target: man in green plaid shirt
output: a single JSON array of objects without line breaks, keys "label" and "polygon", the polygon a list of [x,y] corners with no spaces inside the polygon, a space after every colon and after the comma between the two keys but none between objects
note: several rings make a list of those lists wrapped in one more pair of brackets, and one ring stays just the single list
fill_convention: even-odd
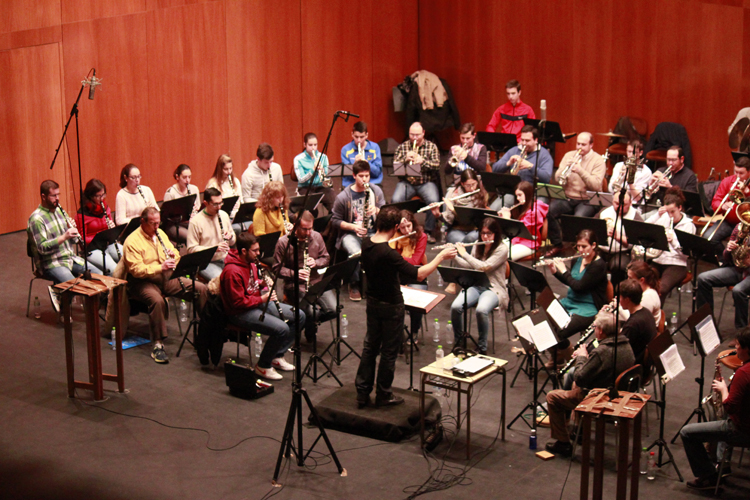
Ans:
[{"label": "man in green plaid shirt", "polygon": [[[52,180],[46,180],[40,185],[41,203],[29,218],[27,230],[29,237],[33,241],[35,265],[41,272],[44,278],[51,280],[56,284],[67,281],[81,275],[84,271],[84,260],[75,253],[74,241],[81,238],[76,227],[68,227],[67,221],[58,208],[58,202],[60,190],[58,183]],[[89,264],[90,272],[102,274],[100,270]]]}]

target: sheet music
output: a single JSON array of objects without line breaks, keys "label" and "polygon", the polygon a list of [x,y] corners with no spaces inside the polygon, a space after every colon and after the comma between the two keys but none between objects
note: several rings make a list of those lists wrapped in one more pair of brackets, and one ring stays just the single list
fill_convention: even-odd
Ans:
[{"label": "sheet music", "polygon": [[512,323],[518,334],[526,340],[531,343],[533,342],[529,334],[530,330],[534,327],[533,321],[531,319],[528,315],[525,315],[513,321]]},{"label": "sheet music", "polygon": [[558,342],[548,322],[544,321],[533,326],[530,331],[533,342],[539,352],[542,352],[557,344]]},{"label": "sheet music", "polygon": [[662,378],[665,384],[666,383],[675,378],[680,373],[686,369],[678,351],[677,345],[673,344],[663,352],[659,356],[664,368],[665,373]]},{"label": "sheet music", "polygon": [[547,315],[549,315],[557,325],[561,329],[566,327],[570,321],[570,317],[558,300],[554,299],[550,304],[546,311]]},{"label": "sheet music", "polygon": [[717,348],[720,343],[720,339],[716,330],[713,320],[711,316],[708,316],[695,326],[702,345],[704,353],[707,356]]},{"label": "sheet music", "polygon": [[401,289],[405,305],[424,309],[435,299],[435,295],[431,293],[422,290],[406,288],[402,286]]}]

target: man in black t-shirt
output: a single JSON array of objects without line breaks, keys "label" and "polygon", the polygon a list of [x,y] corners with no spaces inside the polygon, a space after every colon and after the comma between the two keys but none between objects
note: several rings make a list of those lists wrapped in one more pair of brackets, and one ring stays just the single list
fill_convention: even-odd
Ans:
[{"label": "man in black t-shirt", "polygon": [[652,313],[640,305],[642,297],[642,289],[640,284],[636,281],[632,279],[628,279],[621,282],[619,286],[620,300],[621,307],[629,311],[630,315],[629,319],[623,324],[620,334],[628,338],[634,354],[636,363],[642,364],[645,350],[647,346],[651,341],[657,335],[657,331]]},{"label": "man in black t-shirt", "polygon": [[399,210],[394,207],[386,207],[378,213],[376,224],[376,234],[369,238],[365,238],[362,244],[361,264],[367,275],[367,330],[360,362],[356,377],[357,401],[360,409],[368,405],[375,378],[375,366],[378,353],[381,357],[377,375],[376,406],[387,406],[403,403],[403,398],[393,395],[391,387],[394,375],[399,346],[403,335],[405,309],[399,282],[399,275],[405,276],[411,282],[425,280],[443,260],[455,258],[456,249],[452,247],[444,249],[427,265],[417,267],[405,261],[398,252],[387,244],[398,228],[401,218]]}]

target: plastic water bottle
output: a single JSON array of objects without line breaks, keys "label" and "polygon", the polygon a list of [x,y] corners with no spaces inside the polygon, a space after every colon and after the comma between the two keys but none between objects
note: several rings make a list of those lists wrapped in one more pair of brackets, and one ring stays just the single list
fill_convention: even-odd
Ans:
[{"label": "plastic water bottle", "polygon": [[348,338],[348,322],[347,315],[343,313],[341,323],[341,338],[345,338],[344,339]]},{"label": "plastic water bottle", "polygon": [[444,352],[442,348],[442,344],[437,346],[436,354],[436,358],[437,368],[439,369],[443,369],[444,367],[444,362],[443,364],[444,356]]},{"label": "plastic water bottle", "polygon": [[677,326],[678,321],[677,314],[676,312],[673,312],[670,321],[670,334],[674,334],[675,331]]},{"label": "plastic water bottle", "polygon": [[438,286],[440,287],[444,287],[444,282],[442,278],[442,276],[439,271],[437,274]]},{"label": "plastic water bottle", "polygon": [[183,298],[179,305],[179,309],[178,313],[179,321],[183,324],[187,322],[188,316],[188,307],[186,302]]},{"label": "plastic water bottle", "polygon": [[255,355],[256,359],[259,359],[263,348],[263,344],[261,334],[257,332],[255,339]]},{"label": "plastic water bottle", "polygon": [[454,341],[454,336],[452,322],[451,320],[448,320],[446,328],[447,344],[449,345],[453,345]]},{"label": "plastic water bottle", "polygon": [[440,328],[439,319],[435,318],[433,341],[435,343],[441,342],[440,341]]},{"label": "plastic water bottle", "polygon": [[443,223],[441,223],[440,229],[441,239],[440,243],[445,243],[447,238],[447,233],[448,231],[447,224]]},{"label": "plastic water bottle", "polygon": [[647,474],[647,479],[650,480],[654,480],[655,478],[656,468],[655,453],[652,451],[649,456]]},{"label": "plastic water bottle", "polygon": [[640,464],[640,475],[646,475],[648,471],[650,455],[647,447],[643,447],[641,455]]},{"label": "plastic water bottle", "polygon": [[111,338],[112,346],[112,350],[116,350],[116,328],[114,327],[112,327],[111,332]]},{"label": "plastic water bottle", "polygon": [[35,296],[33,306],[33,310],[34,318],[36,319],[40,319],[41,315],[41,307],[40,302],[38,296]]},{"label": "plastic water bottle", "polygon": [[536,429],[532,428],[531,431],[529,438],[529,449],[532,450],[536,450],[537,448],[537,440]]}]

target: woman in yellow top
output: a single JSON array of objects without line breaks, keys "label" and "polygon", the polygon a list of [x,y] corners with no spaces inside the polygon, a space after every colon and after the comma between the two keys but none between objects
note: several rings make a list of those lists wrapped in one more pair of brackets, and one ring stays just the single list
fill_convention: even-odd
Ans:
[{"label": "woman in yellow top", "polygon": [[280,231],[282,236],[287,233],[287,225],[291,226],[288,216],[288,210],[290,201],[283,183],[279,181],[272,181],[265,185],[258,199],[253,218],[253,233],[257,236]]}]

